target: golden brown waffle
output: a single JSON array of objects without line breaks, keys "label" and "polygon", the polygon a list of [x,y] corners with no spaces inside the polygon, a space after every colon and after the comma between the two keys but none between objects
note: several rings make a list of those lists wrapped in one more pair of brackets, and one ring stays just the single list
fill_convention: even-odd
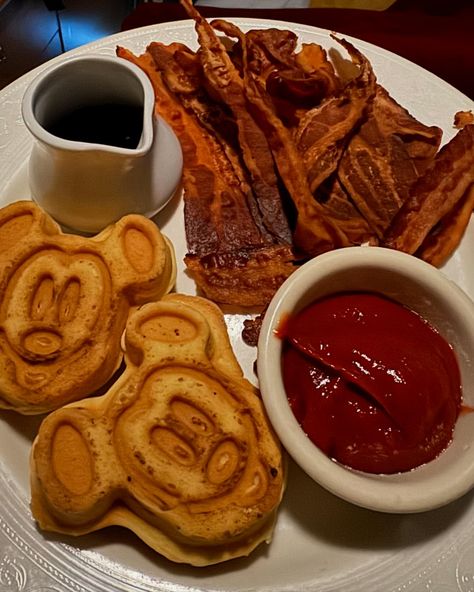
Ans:
[{"label": "golden brown waffle", "polygon": [[172,248],[153,222],[139,215],[128,215],[92,238],[63,233],[55,222],[32,201],[19,201],[0,210],[0,407],[26,414],[37,414],[49,411],[95,392],[107,382],[119,366],[123,358],[120,341],[131,307],[159,298],[171,289],[175,279],[175,263]]},{"label": "golden brown waffle", "polygon": [[265,416],[260,398],[252,385],[244,378],[232,351],[221,311],[210,301],[197,297],[174,294],[164,297],[160,302],[146,305],[131,315],[126,332],[126,370],[104,396],[73,403],[52,413],[43,421],[31,454],[32,511],[42,529],[75,535],[80,535],[112,525],[120,525],[133,531],[152,548],[173,561],[207,565],[249,554],[257,545],[271,537],[276,511],[281,499],[284,479],[280,447]]}]

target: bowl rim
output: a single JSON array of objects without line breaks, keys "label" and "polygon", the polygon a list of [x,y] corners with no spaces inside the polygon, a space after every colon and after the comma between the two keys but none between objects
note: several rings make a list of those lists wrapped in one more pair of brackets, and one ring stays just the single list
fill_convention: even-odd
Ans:
[{"label": "bowl rim", "polygon": [[286,280],[275,294],[265,314],[260,333],[257,352],[257,372],[262,399],[269,419],[283,446],[296,463],[316,482],[330,492],[347,501],[372,510],[391,513],[406,513],[421,512],[441,507],[462,496],[474,486],[474,444],[466,453],[472,461],[462,466],[452,479],[444,479],[442,475],[428,476],[429,486],[421,486],[420,480],[414,479],[413,475],[419,476],[424,467],[436,462],[445,452],[432,461],[405,473],[390,475],[364,473],[344,466],[326,456],[306,435],[293,414],[286,396],[279,367],[282,345],[282,340],[277,334],[278,325],[293,309],[307,289],[329,273],[340,272],[361,265],[377,266],[416,280],[427,289],[440,294],[445,301],[449,299],[458,314],[465,315],[472,339],[472,347],[474,353],[474,304],[464,291],[438,269],[423,261],[405,253],[382,247],[356,246],[328,252],[318,256],[303,265]]}]

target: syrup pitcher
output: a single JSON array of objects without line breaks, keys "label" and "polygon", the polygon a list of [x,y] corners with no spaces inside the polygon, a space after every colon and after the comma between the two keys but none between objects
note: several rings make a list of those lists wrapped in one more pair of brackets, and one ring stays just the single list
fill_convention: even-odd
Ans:
[{"label": "syrup pitcher", "polygon": [[154,90],[148,78],[138,67],[122,58],[98,55],[72,58],[46,69],[35,78],[26,91],[22,104],[22,115],[27,127],[35,139],[30,158],[28,173],[32,198],[63,226],[85,233],[96,233],[125,214],[136,213],[151,217],[169,202],[179,183],[182,170],[182,154],[179,142],[168,124],[154,113]]}]

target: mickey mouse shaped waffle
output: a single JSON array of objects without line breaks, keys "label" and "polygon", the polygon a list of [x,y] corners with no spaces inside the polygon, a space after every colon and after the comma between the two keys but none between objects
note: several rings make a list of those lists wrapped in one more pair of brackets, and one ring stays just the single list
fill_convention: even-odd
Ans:
[{"label": "mickey mouse shaped waffle", "polygon": [[113,525],[120,525],[133,531],[152,548],[173,561],[206,565],[249,554],[257,545],[271,537],[276,511],[281,499],[284,480],[280,447],[265,416],[260,399],[251,384],[245,379],[231,349],[222,314],[216,305],[203,298],[175,294],[166,296],[158,303],[148,304],[130,316],[126,332],[126,370],[105,395],[73,403],[49,415],[42,423],[31,454],[32,511],[41,528],[50,531],[79,535]]},{"label": "mickey mouse shaped waffle", "polygon": [[0,406],[26,414],[36,414],[46,412],[88,395],[103,386],[119,366],[123,358],[120,341],[131,307],[159,298],[171,288],[175,278],[174,256],[169,245],[154,223],[139,215],[126,216],[93,238],[63,233],[55,222],[32,201],[19,201],[0,210]]}]

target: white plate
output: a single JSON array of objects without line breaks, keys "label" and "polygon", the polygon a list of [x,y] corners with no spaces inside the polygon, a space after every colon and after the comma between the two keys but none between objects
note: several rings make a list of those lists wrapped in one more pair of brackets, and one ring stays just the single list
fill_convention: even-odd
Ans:
[{"label": "white plate", "polygon": [[[40,534],[29,512],[28,453],[40,420],[0,411],[0,589],[4,592],[90,592],[124,590],[131,592],[148,590],[174,592],[221,591],[369,591],[466,592],[474,590],[474,493],[440,510],[426,514],[401,516],[378,514],[352,506],[334,497],[316,485],[294,465],[290,465],[289,482],[272,545],[259,548],[251,557],[208,568],[191,568],[174,565],[154,553],[127,531],[117,528],[76,539]],[[438,125],[445,130],[444,141],[453,136],[453,116],[456,111],[474,109],[472,101],[434,75],[395,55],[366,43],[349,38],[371,61],[379,80],[396,99],[424,123]],[[21,99],[27,85],[42,66],[4,89],[0,94],[0,205],[29,197],[26,168],[31,139],[23,124],[20,113]],[[80,48],[56,59],[63,60],[72,55],[94,52],[113,54],[118,43],[140,54],[153,39],[165,42],[180,41],[196,47],[195,33],[191,21],[180,21],[121,33]],[[446,274],[474,297],[474,229],[472,224],[461,246],[445,267]],[[178,290],[193,293],[194,285],[184,273],[181,261],[186,249],[181,203],[173,203],[159,217],[159,225],[174,242],[180,266]],[[334,45],[326,31],[302,25],[247,19],[233,19],[242,29],[273,26],[293,29],[302,41],[319,43],[326,47]],[[228,327],[237,354],[248,377],[253,379],[254,350],[243,345],[240,338],[243,316],[227,315]]]}]

